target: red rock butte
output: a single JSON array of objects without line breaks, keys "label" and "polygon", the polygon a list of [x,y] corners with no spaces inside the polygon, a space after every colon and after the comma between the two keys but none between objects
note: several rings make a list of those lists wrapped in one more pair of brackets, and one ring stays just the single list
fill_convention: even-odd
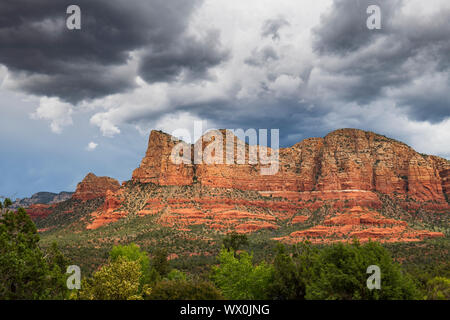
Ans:
[{"label": "red rock butte", "polygon": [[97,177],[94,173],[89,173],[77,186],[75,193],[72,195],[72,199],[75,199],[84,201],[97,198],[106,196],[107,191],[115,191],[119,190],[120,186],[119,182],[113,178],[107,177]]},{"label": "red rock butte", "polygon": [[[221,164],[174,164],[170,157],[173,148],[180,141],[161,131],[151,131],[147,151],[139,167],[133,172],[132,181],[144,183],[151,182],[160,185],[191,185],[196,182],[204,186],[268,192],[277,192],[280,197],[285,192],[294,192],[358,190],[378,192],[386,194],[398,194],[422,201],[433,201],[446,203],[446,198],[450,197],[450,164],[448,160],[439,157],[420,154],[405,144],[378,134],[356,129],[340,129],[330,133],[323,138],[308,138],[290,147],[279,149],[279,171],[273,175],[260,175],[261,164]],[[233,135],[235,151],[239,140]],[[226,135],[223,133],[224,149],[226,150]],[[208,144],[203,142],[202,146],[204,150]],[[246,143],[247,157],[249,147]]]}]

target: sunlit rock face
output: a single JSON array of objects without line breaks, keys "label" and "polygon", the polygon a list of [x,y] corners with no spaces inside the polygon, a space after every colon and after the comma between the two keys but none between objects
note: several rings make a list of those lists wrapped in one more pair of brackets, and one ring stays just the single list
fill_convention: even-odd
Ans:
[{"label": "sunlit rock face", "polygon": [[[261,151],[259,147],[245,144],[232,134],[228,135],[225,130],[218,131],[222,137],[222,146],[212,151],[207,147],[215,140],[205,136],[194,145],[188,145],[190,163],[172,163],[171,152],[180,141],[160,131],[151,131],[147,152],[139,167],[133,173],[132,180],[143,183],[150,182],[161,185],[188,185],[199,183],[204,186],[239,189],[244,190],[290,192],[352,190],[376,191],[387,194],[401,194],[422,201],[446,202],[445,195],[450,193],[450,165],[447,160],[437,157],[419,154],[405,144],[374,133],[355,129],[339,129],[322,138],[308,138],[291,147],[278,149],[278,169],[274,174],[266,175],[261,174],[261,169],[268,166],[261,163],[259,155]],[[201,163],[194,163],[194,155],[199,149],[203,156]],[[250,163],[249,156],[252,147],[257,156],[257,163]],[[244,163],[238,163],[237,159],[241,145],[244,151]],[[208,164],[206,158],[212,155],[216,160]],[[217,156],[214,152],[220,152],[221,163],[217,163]],[[227,163],[227,154],[233,160],[231,164]],[[271,154],[274,150],[268,149],[263,151]]]},{"label": "sunlit rock face", "polygon": [[105,196],[107,191],[116,191],[121,187],[118,181],[112,178],[108,177],[97,177],[94,173],[89,173],[77,186],[75,193],[72,195],[72,199],[75,199],[84,201],[93,199]]}]

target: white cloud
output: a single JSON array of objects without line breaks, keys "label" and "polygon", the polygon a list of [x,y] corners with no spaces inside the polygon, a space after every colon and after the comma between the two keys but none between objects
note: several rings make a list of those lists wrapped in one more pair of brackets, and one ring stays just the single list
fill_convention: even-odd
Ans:
[{"label": "white cloud", "polygon": [[68,126],[73,124],[71,116],[73,112],[72,105],[62,102],[58,98],[50,97],[42,97],[40,99],[39,106],[35,112],[30,115],[32,119],[39,119],[46,120],[50,121],[50,127],[53,132],[58,134],[62,132],[63,127]]},{"label": "white cloud", "polygon": [[112,110],[108,113],[98,113],[93,116],[90,120],[91,124],[98,126],[103,135],[107,137],[112,137],[115,135],[120,133],[120,129],[109,119],[108,118],[109,115],[114,113],[115,110]]},{"label": "white cloud", "polygon": [[86,150],[88,151],[92,151],[96,149],[98,145],[98,144],[94,142],[90,142],[87,147]]},{"label": "white cloud", "polygon": [[280,97],[292,96],[299,93],[300,86],[303,82],[301,78],[293,76],[287,75],[282,75],[278,77],[277,77],[275,81],[269,84],[269,88],[274,91],[275,95],[275,96]]},{"label": "white cloud", "polygon": [[4,83],[6,80],[8,76],[8,70],[5,66],[1,65],[0,66],[0,90],[3,87]]}]

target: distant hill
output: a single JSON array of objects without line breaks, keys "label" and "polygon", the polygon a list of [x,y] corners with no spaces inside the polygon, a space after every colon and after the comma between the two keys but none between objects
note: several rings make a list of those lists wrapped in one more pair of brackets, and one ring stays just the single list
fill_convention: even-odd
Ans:
[{"label": "distant hill", "polygon": [[46,192],[39,192],[34,194],[28,198],[18,199],[13,203],[12,208],[17,208],[21,207],[26,208],[30,207],[31,205],[40,204],[54,204],[65,201],[71,198],[74,192],[63,192],[58,193]]}]

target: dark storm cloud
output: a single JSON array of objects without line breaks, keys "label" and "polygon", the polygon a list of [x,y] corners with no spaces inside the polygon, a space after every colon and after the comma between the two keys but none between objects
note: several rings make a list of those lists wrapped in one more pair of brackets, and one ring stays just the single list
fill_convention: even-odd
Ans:
[{"label": "dark storm cloud", "polygon": [[185,80],[190,81],[208,78],[208,70],[213,67],[228,59],[230,53],[222,47],[219,40],[219,34],[215,31],[210,31],[204,38],[200,39],[191,36],[182,38],[168,46],[157,48],[150,48],[141,61],[139,72],[143,79],[149,82],[161,82],[171,81],[178,77],[182,72],[185,72]]},{"label": "dark storm cloud", "polygon": [[[326,110],[318,106],[312,109],[308,108],[308,102],[299,102],[298,99],[290,98],[279,99],[266,95],[257,100],[222,100],[218,99],[199,104],[187,104],[174,107],[170,112],[172,114],[187,112],[192,115],[207,122],[208,126],[215,125],[215,129],[247,129],[251,128],[258,129],[280,129],[280,146],[286,147],[291,146],[304,138],[317,136],[321,136],[331,129],[324,126],[322,116]],[[157,119],[164,116],[164,112],[158,111],[153,113],[151,117],[147,117],[147,119]],[[135,119],[137,123],[145,123],[144,119]],[[302,135],[297,134],[301,131]]]},{"label": "dark storm cloud", "polygon": [[[450,92],[434,98],[426,98],[428,89],[424,81],[422,86],[416,86],[416,94],[412,95],[407,89],[421,77],[438,73],[450,74],[450,57],[448,53],[450,48],[450,10],[442,10],[429,17],[412,18],[402,15],[401,10],[405,2],[400,0],[385,0],[381,1],[363,0],[335,0],[329,12],[322,17],[320,26],[313,30],[314,42],[313,47],[320,56],[334,62],[324,66],[324,70],[336,77],[335,83],[328,83],[343,102],[354,102],[364,105],[384,97],[394,99],[394,103],[404,108],[412,119],[439,122],[450,116]],[[366,26],[366,21],[369,16],[366,12],[367,7],[373,4],[380,5],[382,16],[382,30],[369,30]],[[450,87],[449,77],[443,77],[444,85]],[[342,77],[354,80],[343,83]],[[393,90],[397,91],[394,96],[388,94]]]},{"label": "dark storm cloud", "polygon": [[269,36],[274,40],[279,40],[280,38],[279,31],[282,27],[289,26],[289,22],[285,19],[281,17],[277,17],[279,18],[269,19],[265,21],[262,27],[261,36],[264,37],[269,37]]},{"label": "dark storm cloud", "polygon": [[[316,39],[314,46],[316,50],[323,54],[345,54],[356,50],[368,44],[387,32],[391,29],[394,17],[402,6],[403,0],[335,0],[330,10],[326,14],[321,17],[321,24],[312,31]],[[365,24],[369,15],[365,12],[370,5],[377,5],[381,8],[382,22],[382,30],[369,30]]]},{"label": "dark storm cloud", "polygon": [[[1,0],[0,5],[0,64],[7,66],[20,87],[28,93],[57,96],[73,103],[86,99],[95,98],[124,91],[134,86],[133,75],[124,67],[129,60],[131,51],[145,48],[151,52],[159,53],[173,50],[180,42],[185,44],[185,48],[165,59],[164,64],[166,69],[190,67],[185,64],[193,63],[192,69],[196,72],[203,72],[209,67],[221,61],[223,57],[218,50],[218,45],[209,49],[210,39],[202,39],[190,42],[185,32],[191,15],[202,0],[185,1],[181,0],[168,1],[158,0],[80,0],[76,1],[82,12],[82,30],[67,30],[66,25],[66,9],[73,1],[39,0]],[[144,79],[161,80],[159,76],[145,73]],[[198,57],[193,60],[194,54]]]}]

